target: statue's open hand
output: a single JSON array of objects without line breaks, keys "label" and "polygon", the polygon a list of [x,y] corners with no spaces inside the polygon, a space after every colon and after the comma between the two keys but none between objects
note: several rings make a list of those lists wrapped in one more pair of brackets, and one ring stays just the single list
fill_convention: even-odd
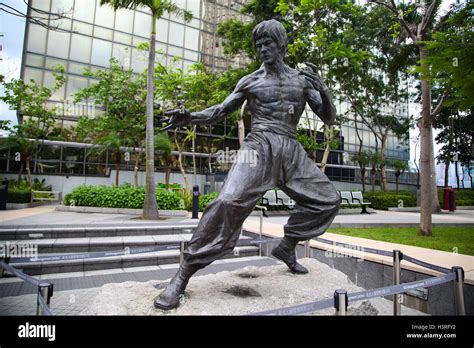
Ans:
[{"label": "statue's open hand", "polygon": [[175,127],[177,127],[182,126],[190,124],[191,120],[191,113],[182,106],[180,106],[180,108],[165,112],[165,115],[169,117],[168,119],[164,119],[163,122],[167,122],[170,123],[170,124],[160,130],[164,131]]},{"label": "statue's open hand", "polygon": [[308,62],[304,63],[310,68],[308,69],[300,70],[300,71],[305,77],[308,82],[310,82],[313,87],[317,90],[321,92],[327,90],[327,87],[323,81],[321,77],[317,71],[317,67],[313,64]]}]

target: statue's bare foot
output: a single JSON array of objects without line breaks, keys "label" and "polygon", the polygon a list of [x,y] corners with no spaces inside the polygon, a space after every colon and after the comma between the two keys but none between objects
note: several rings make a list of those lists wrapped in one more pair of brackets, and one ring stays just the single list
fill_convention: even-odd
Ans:
[{"label": "statue's bare foot", "polygon": [[287,249],[279,245],[273,249],[271,254],[278,259],[284,262],[288,267],[292,274],[308,274],[308,269],[303,266],[296,261],[296,257],[294,249]]}]

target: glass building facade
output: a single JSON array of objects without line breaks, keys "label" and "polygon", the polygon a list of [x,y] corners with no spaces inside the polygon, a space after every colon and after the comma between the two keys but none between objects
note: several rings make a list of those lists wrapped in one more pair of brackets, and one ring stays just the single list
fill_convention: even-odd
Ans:
[{"label": "glass building facade", "polygon": [[[39,25],[27,22],[24,45],[22,76],[24,80],[33,80],[42,85],[50,86],[54,84],[53,66],[60,64],[64,66],[67,76],[65,85],[52,96],[51,103],[62,106],[61,122],[64,127],[73,124],[81,115],[90,114],[90,108],[75,107],[69,110],[67,105],[72,105],[72,94],[94,82],[92,79],[83,75],[84,69],[94,70],[108,68],[110,58],[115,57],[123,65],[131,68],[139,74],[147,68],[147,52],[137,49],[137,45],[149,41],[152,16],[146,8],[114,11],[110,6],[100,6],[100,0],[29,0],[29,15],[36,15],[32,8],[53,13],[64,12],[68,18],[45,23],[51,26],[57,26],[65,31],[49,30]],[[243,21],[252,21],[251,17],[241,14],[240,10],[247,0],[174,0],[178,6],[192,12],[194,18],[188,23],[174,16],[166,14],[157,21],[156,47],[157,51],[156,60],[165,65],[173,63],[175,58],[180,58],[175,64],[184,69],[200,61],[211,71],[221,71],[229,67],[244,66],[248,61],[248,57],[240,56],[232,59],[225,56],[222,40],[216,34],[218,22],[233,18]],[[196,151],[202,155],[239,147],[237,126],[224,120],[221,124],[197,128]],[[350,162],[350,154],[358,151],[359,143],[354,120],[350,120],[339,127],[340,144],[339,151],[334,151],[330,157],[329,163],[335,165],[357,165]],[[75,146],[73,150],[66,150],[62,145],[61,155],[52,170],[58,174],[65,171],[67,161],[78,167],[77,174],[99,175],[106,172],[102,164],[112,162],[101,159],[89,170],[81,156],[74,154],[69,161],[67,151],[80,152]],[[395,136],[390,135],[387,143],[386,158],[409,160],[409,145],[402,144]],[[370,129],[357,122],[357,130],[364,141],[364,149],[373,150],[380,147]],[[344,101],[335,100],[338,113],[343,114],[348,110],[348,104]],[[211,171],[211,164],[203,161],[200,171],[204,173]],[[399,113],[408,116],[408,102],[405,107],[399,108]],[[329,176],[340,176],[342,172],[330,170]],[[45,166],[39,170],[49,171]],[[77,170],[67,170],[75,174]],[[349,173],[346,177],[355,177]],[[186,161],[191,162],[190,156]],[[59,151],[59,147],[53,151]]]},{"label": "glass building facade", "polygon": [[[59,64],[65,67],[67,78],[66,84],[52,96],[52,102],[62,103],[66,100],[72,100],[72,95],[80,89],[91,84],[91,79],[83,76],[84,69],[98,70],[108,67],[110,58],[115,57],[122,64],[138,73],[143,72],[147,66],[147,52],[137,49],[137,45],[149,41],[152,16],[146,8],[114,11],[110,6],[100,6],[100,0],[30,0],[30,15],[38,15],[32,8],[53,13],[64,12],[69,19],[51,20],[45,24],[56,26],[66,31],[49,30],[37,24],[27,23],[23,57],[22,78],[26,80],[32,79],[42,85],[50,86],[54,84],[53,67]],[[193,19],[187,23],[175,16],[166,14],[157,21],[156,47],[157,51],[156,60],[165,65],[170,64],[173,58],[180,58],[176,66],[185,69],[195,63],[202,62],[212,71],[224,70],[229,67],[242,65],[247,62],[245,57],[230,59],[224,56],[221,38],[216,37],[217,25],[219,21],[235,18],[245,21],[251,20],[250,16],[242,15],[239,11],[244,4],[234,0],[176,0],[175,4],[193,13]],[[79,115],[64,115],[64,119],[75,120]]]}]

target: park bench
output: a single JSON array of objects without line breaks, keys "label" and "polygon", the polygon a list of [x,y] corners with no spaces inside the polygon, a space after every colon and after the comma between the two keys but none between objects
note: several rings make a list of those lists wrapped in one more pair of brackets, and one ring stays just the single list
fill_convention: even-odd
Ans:
[{"label": "park bench", "polygon": [[351,191],[339,191],[339,193],[341,200],[341,206],[361,206],[362,209],[361,214],[371,214],[367,211],[367,207],[371,205],[372,203],[364,200],[364,199],[363,195],[361,191],[349,192]]},{"label": "park bench", "polygon": [[288,207],[290,210],[294,208],[295,204],[294,200],[291,199],[287,194],[280,190],[276,190],[275,189],[271,190],[268,190],[262,198],[262,205],[270,207]]},{"label": "park bench", "polygon": [[[62,201],[62,192],[60,191],[32,191],[31,196],[31,203],[35,202],[36,201],[43,201],[56,202],[61,203]],[[47,197],[43,196],[47,195]]]}]

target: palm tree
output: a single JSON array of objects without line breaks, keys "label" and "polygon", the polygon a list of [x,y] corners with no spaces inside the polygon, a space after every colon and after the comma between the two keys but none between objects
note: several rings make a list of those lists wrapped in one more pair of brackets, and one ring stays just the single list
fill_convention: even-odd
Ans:
[{"label": "palm tree", "polygon": [[396,184],[396,192],[398,195],[399,187],[398,189],[399,183],[399,176],[405,171],[409,169],[408,164],[406,161],[398,160],[394,160],[389,162],[389,164],[393,166],[395,170]]},{"label": "palm tree", "polygon": [[147,88],[146,109],[147,122],[146,125],[146,175],[145,198],[143,213],[143,219],[158,219],[158,212],[156,200],[154,173],[154,112],[153,108],[154,102],[154,73],[155,51],[156,25],[156,21],[162,17],[164,13],[174,14],[175,16],[183,18],[187,22],[192,19],[192,13],[181,8],[176,5],[170,0],[100,0],[100,5],[109,5],[113,7],[115,11],[119,9],[135,9],[139,7],[146,7],[151,11],[152,17],[152,23],[150,39],[148,63]]},{"label": "palm tree", "polygon": [[359,163],[361,180],[362,187],[362,191],[365,192],[365,185],[366,167],[370,164],[371,158],[371,152],[369,151],[361,151],[357,154],[355,154],[350,157],[352,161]]},{"label": "palm tree", "polygon": [[169,138],[167,133],[158,133],[154,139],[155,149],[162,163],[165,168],[165,186],[168,191],[169,187],[171,170],[171,166],[173,162],[173,158],[171,154],[173,149],[173,146]]}]

